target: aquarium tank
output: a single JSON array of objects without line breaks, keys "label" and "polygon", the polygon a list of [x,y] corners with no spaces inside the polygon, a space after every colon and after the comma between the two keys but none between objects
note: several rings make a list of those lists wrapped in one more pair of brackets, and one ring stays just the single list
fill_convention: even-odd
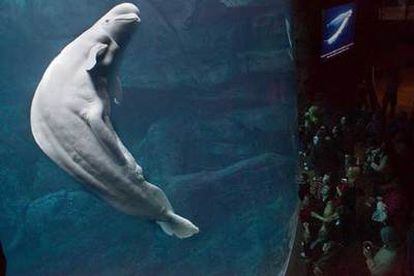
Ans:
[{"label": "aquarium tank", "polygon": [[[296,161],[296,93],[290,22],[291,0],[131,0],[139,8],[141,20],[126,49],[119,70],[119,77],[123,92],[123,102],[112,105],[110,119],[120,139],[142,168],[145,178],[163,190],[177,213],[190,220],[199,228],[199,233],[185,239],[166,235],[154,221],[130,215],[114,208],[57,165],[37,146],[31,130],[30,113],[33,96],[47,67],[63,48],[89,28],[102,16],[121,1],[107,0],[1,0],[0,9],[0,237],[7,260],[7,275],[275,275],[284,274],[295,233],[297,200],[295,183]],[[70,79],[72,75],[68,74],[62,79]]]}]

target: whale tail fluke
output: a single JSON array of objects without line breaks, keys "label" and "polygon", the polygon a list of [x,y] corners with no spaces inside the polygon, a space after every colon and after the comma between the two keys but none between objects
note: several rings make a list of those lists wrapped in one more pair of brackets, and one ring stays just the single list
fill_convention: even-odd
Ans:
[{"label": "whale tail fluke", "polygon": [[181,239],[187,238],[190,237],[199,232],[199,228],[196,226],[190,221],[172,212],[168,215],[169,217],[168,221],[157,221],[157,222],[165,233],[169,235],[174,235]]}]

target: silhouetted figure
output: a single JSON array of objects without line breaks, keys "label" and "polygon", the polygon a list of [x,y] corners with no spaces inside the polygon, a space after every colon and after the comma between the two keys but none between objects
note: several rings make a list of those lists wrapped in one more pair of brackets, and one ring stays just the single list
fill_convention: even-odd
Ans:
[{"label": "silhouetted figure", "polygon": [[357,93],[359,100],[360,109],[366,111],[370,111],[374,112],[379,109],[379,105],[376,91],[375,76],[375,66],[369,66],[364,69],[359,82],[357,86]]},{"label": "silhouetted figure", "polygon": [[388,107],[390,107],[390,117],[393,118],[395,114],[395,111],[397,103],[398,90],[400,83],[400,73],[398,68],[390,72],[388,81],[387,86],[383,100],[383,106],[382,106],[384,114],[386,118]]}]

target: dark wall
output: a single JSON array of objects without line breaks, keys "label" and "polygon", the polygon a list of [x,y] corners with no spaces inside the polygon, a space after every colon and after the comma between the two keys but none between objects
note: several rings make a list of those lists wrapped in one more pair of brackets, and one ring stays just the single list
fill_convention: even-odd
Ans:
[{"label": "dark wall", "polygon": [[[357,102],[356,87],[358,82],[363,78],[369,76],[369,71],[373,56],[375,46],[373,43],[375,16],[376,9],[373,1],[359,1],[327,0],[310,1],[296,0],[294,5],[295,9],[296,45],[296,54],[298,70],[298,75],[301,100],[299,101],[303,106],[310,101],[319,103],[323,105],[329,110],[350,109],[356,106]],[[323,62],[320,58],[320,52],[322,36],[321,32],[322,13],[324,9],[338,5],[352,2],[357,3],[357,14],[355,36],[355,44],[350,50]]]}]

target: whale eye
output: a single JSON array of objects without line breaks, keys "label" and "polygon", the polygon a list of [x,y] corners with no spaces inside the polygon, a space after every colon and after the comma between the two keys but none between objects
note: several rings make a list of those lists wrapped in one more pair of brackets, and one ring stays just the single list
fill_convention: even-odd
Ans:
[{"label": "whale eye", "polygon": [[107,19],[106,18],[105,23],[109,23],[109,21],[111,20]]}]

